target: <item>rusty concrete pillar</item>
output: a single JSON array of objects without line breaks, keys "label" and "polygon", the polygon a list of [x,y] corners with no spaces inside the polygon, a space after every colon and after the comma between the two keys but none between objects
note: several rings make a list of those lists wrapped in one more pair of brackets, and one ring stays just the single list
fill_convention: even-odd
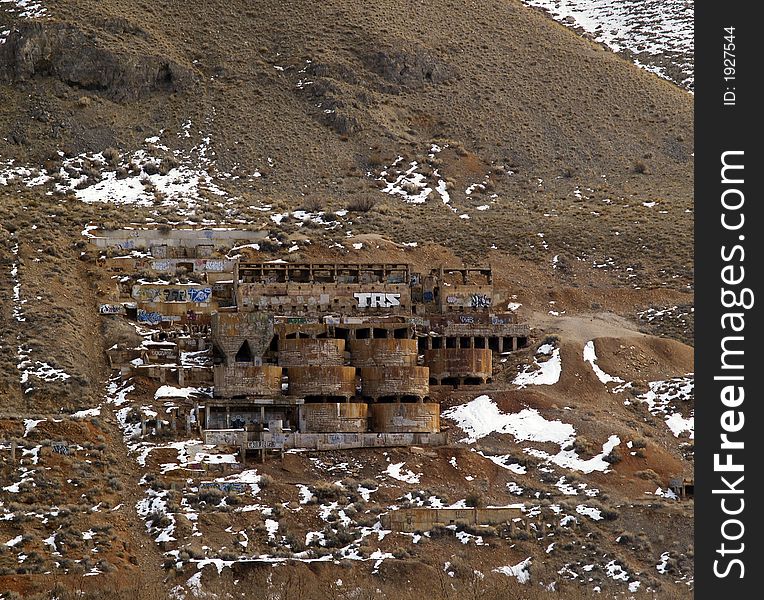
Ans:
[{"label": "rusty concrete pillar", "polygon": [[518,338],[515,336],[513,336],[512,339],[512,351],[516,351],[518,348]]},{"label": "rusty concrete pillar", "polygon": [[226,429],[230,428],[230,406],[226,406],[225,411],[225,427]]},{"label": "rusty concrete pillar", "polygon": [[474,336],[470,336],[469,341],[470,339],[470,343],[469,348],[474,349],[475,347],[475,338]]},{"label": "rusty concrete pillar", "polygon": [[498,350],[500,354],[504,352],[504,340],[503,336],[500,336],[496,339],[498,339]]},{"label": "rusty concrete pillar", "polygon": [[10,445],[11,461],[12,464],[16,462],[16,451],[17,445],[16,441],[11,441]]}]

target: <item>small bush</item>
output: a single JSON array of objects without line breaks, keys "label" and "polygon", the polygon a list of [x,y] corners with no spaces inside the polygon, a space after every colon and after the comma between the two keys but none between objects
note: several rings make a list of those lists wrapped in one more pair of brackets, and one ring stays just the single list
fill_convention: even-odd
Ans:
[{"label": "small bush", "polygon": [[634,163],[633,171],[638,174],[648,174],[648,169],[647,165],[644,161],[640,160],[639,160]]},{"label": "small bush", "polygon": [[371,211],[377,203],[376,199],[369,195],[357,197],[351,200],[347,206],[347,210],[351,212],[365,213]]},{"label": "small bush", "polygon": [[355,540],[358,534],[356,532],[349,530],[343,526],[340,526],[335,530],[328,527],[324,529],[325,543],[325,547],[330,548],[341,548],[346,546]]},{"label": "small bush", "polygon": [[110,166],[115,167],[118,165],[121,157],[119,152],[116,148],[112,147],[107,147],[102,153],[103,157]]},{"label": "small bush", "polygon": [[321,212],[325,208],[326,202],[324,198],[317,196],[308,196],[303,203],[303,209],[310,213],[314,213]]},{"label": "small bush", "polygon": [[583,436],[577,436],[573,443],[573,449],[578,453],[586,455],[593,455],[595,449],[592,443],[588,439]]},{"label": "small bush", "polygon": [[159,167],[159,173],[162,175],[168,175],[169,171],[177,167],[179,164],[178,160],[172,156],[165,156],[161,161]]},{"label": "small bush", "polygon": [[467,506],[474,508],[481,508],[484,504],[484,499],[481,493],[474,491],[469,493],[466,497],[465,502]]},{"label": "small bush", "polygon": [[152,527],[160,528],[164,528],[170,525],[172,522],[168,515],[164,513],[157,511],[152,511],[146,518],[146,522]]},{"label": "small bush", "polygon": [[604,461],[610,464],[616,464],[622,460],[622,456],[618,448],[614,448],[610,453],[603,458]]},{"label": "small bush", "polygon": [[321,482],[314,486],[312,491],[318,501],[326,500],[331,501],[339,500],[344,494],[342,488],[333,484],[328,482]]},{"label": "small bush", "polygon": [[222,491],[216,488],[205,488],[200,490],[198,494],[198,502],[201,503],[203,502],[209,505],[214,506],[219,505],[222,500],[224,495]]}]

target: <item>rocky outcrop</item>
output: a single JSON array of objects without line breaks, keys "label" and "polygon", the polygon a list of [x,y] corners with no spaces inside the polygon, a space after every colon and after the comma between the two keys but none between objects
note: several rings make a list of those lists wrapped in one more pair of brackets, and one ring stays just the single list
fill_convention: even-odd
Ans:
[{"label": "rocky outcrop", "polygon": [[418,87],[428,83],[437,84],[447,80],[453,75],[452,69],[445,63],[424,50],[415,47],[407,50],[394,48],[390,48],[372,52],[365,56],[364,60],[369,69],[391,82],[401,86]]},{"label": "rocky outcrop", "polygon": [[167,57],[138,50],[147,46],[144,39],[132,46],[124,42],[120,45],[102,43],[94,33],[84,31],[76,26],[53,21],[23,23],[9,34],[5,44],[0,45],[0,80],[15,81],[44,77],[56,78],[70,86],[81,89],[99,92],[112,100],[120,102],[135,100],[155,92],[172,92],[186,90],[193,82],[192,71]]}]

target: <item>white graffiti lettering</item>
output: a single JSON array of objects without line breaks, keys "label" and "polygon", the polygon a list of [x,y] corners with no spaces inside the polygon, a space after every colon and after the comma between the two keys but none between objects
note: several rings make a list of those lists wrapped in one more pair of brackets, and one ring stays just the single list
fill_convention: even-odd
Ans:
[{"label": "white graffiti lettering", "polygon": [[120,304],[102,304],[99,308],[99,313],[109,315],[121,314],[125,312],[124,307]]},{"label": "white graffiti lettering", "polygon": [[471,294],[471,304],[472,308],[486,308],[490,307],[491,303],[491,298],[484,294]]},{"label": "white graffiti lettering", "polygon": [[358,302],[358,308],[387,308],[396,306],[400,306],[400,294],[396,293],[391,293],[368,292],[364,293],[353,293]]}]

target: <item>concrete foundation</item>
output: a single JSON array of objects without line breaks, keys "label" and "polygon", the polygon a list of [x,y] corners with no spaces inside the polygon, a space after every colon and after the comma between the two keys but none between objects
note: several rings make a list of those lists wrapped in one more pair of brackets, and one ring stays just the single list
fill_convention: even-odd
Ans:
[{"label": "concrete foundation", "polygon": [[358,448],[377,448],[411,446],[442,446],[448,443],[447,432],[429,433],[295,433],[297,432],[279,435],[265,434],[256,434],[258,439],[269,440],[277,440],[282,443],[285,449],[298,448],[317,450],[334,450]]}]

